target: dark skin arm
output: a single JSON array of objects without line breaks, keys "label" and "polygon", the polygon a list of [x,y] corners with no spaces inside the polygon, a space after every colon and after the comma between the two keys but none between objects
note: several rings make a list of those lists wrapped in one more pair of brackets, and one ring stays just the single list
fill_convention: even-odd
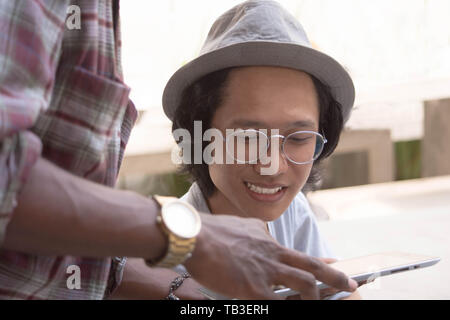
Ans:
[{"label": "dark skin arm", "polygon": [[[131,192],[112,189],[75,176],[59,168],[50,162],[40,158],[31,170],[27,181],[21,191],[16,208],[8,225],[2,246],[7,249],[41,255],[68,255],[92,257],[126,256],[153,259],[162,256],[167,246],[166,238],[156,223],[157,209],[156,204],[150,199]],[[267,234],[264,223],[259,220],[222,215],[201,214],[202,226],[192,258],[186,261],[185,265],[190,274],[201,284],[222,294],[239,298],[258,299],[279,299],[272,291],[272,285],[279,284],[289,286],[301,292],[303,297],[317,300],[320,296],[315,284],[316,279],[342,290],[353,291],[357,286],[350,288],[348,279],[344,274],[329,267],[319,260],[283,247]],[[147,285],[153,290],[153,282]]]},{"label": "dark skin arm", "polygon": [[29,177],[21,192],[17,206],[9,223],[3,245],[7,249],[43,255],[67,255],[97,257],[122,256],[147,257],[157,257],[163,254],[166,245],[165,238],[155,223],[155,219],[157,212],[156,204],[151,200],[131,192],[117,190],[79,178],[59,168],[53,164],[40,158],[32,169]]}]

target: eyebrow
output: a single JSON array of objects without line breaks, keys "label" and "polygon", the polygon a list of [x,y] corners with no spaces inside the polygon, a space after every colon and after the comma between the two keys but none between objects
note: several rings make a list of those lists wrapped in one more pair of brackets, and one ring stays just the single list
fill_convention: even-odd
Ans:
[{"label": "eyebrow", "polygon": [[[241,119],[237,119],[239,120],[232,121],[231,124],[232,127],[240,127],[238,126],[247,127],[260,128],[264,128],[271,127],[266,124],[266,123],[258,121],[253,120]],[[312,121],[308,120],[298,120],[300,121],[295,121],[290,123],[282,129],[301,128],[308,128],[313,129],[316,127],[316,123]]]}]

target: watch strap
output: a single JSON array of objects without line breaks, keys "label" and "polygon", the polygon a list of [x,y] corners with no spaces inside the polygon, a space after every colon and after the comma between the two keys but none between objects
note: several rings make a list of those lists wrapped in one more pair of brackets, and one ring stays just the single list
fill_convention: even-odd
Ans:
[{"label": "watch strap", "polygon": [[186,239],[181,239],[169,233],[169,248],[164,256],[156,261],[149,261],[146,263],[153,267],[172,268],[182,263],[186,260],[192,255],[191,253],[195,247],[196,238]]},{"label": "watch strap", "polygon": [[165,196],[153,195],[152,197],[158,207],[159,212],[157,220],[159,225],[162,229],[163,233],[167,235],[168,239],[168,244],[166,252],[163,256],[155,259],[148,259],[145,261],[147,265],[151,267],[155,267],[172,268],[182,263],[186,260],[192,255],[191,253],[195,247],[196,238],[184,239],[176,236],[166,229],[161,220],[161,210],[163,205],[171,201],[178,200],[178,198]]}]

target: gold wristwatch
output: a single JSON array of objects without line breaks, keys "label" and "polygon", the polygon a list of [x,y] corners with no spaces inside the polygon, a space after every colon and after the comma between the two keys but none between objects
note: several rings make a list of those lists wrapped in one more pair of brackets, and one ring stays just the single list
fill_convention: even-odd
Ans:
[{"label": "gold wristwatch", "polygon": [[201,227],[201,222],[200,215],[194,207],[187,203],[177,198],[172,197],[152,196],[159,207],[159,212],[157,218],[157,224],[168,239],[168,247],[166,253],[161,257],[156,259],[146,260],[147,265],[151,267],[157,267],[172,268],[182,263],[191,256],[195,246],[196,238],[200,231]]}]

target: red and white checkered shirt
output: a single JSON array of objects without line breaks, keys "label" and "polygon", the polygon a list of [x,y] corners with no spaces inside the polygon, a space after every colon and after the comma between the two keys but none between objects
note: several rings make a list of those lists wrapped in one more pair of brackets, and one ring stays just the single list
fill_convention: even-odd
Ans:
[{"label": "red and white checkered shirt", "polygon": [[[114,186],[126,143],[137,115],[136,110],[128,98],[129,88],[123,83],[120,54],[120,39],[118,11],[118,0],[0,0],[0,299],[101,299],[115,288],[120,280],[124,260],[105,258],[87,258],[68,256],[49,257],[25,254],[1,249],[1,245],[7,226],[17,202],[17,197],[30,171],[39,156],[43,157],[74,174],[105,185]],[[71,265],[78,265],[81,270],[81,290],[72,290],[67,288],[67,268]],[[71,4],[79,8],[81,24],[79,30],[70,18],[74,19]]]}]

